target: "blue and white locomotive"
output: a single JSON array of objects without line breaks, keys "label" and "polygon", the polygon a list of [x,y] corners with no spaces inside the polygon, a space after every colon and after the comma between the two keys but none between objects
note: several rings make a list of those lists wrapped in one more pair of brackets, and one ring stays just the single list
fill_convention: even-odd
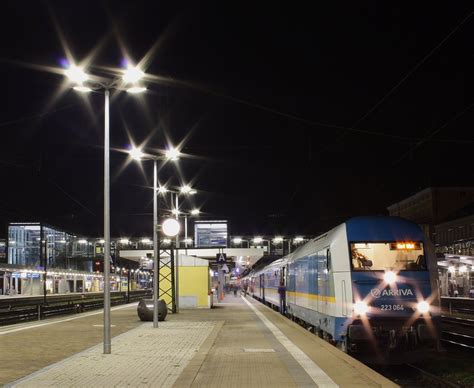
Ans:
[{"label": "blue and white locomotive", "polygon": [[286,290],[285,309],[288,316],[305,324],[321,336],[339,346],[342,350],[353,353],[370,349],[372,353],[402,353],[437,344],[438,296],[434,275],[437,270],[434,250],[419,226],[402,218],[392,217],[358,217],[349,220],[326,233],[310,241],[287,256],[274,262],[262,269],[251,273],[244,279],[252,295],[259,300],[280,309],[279,285],[284,285]]}]

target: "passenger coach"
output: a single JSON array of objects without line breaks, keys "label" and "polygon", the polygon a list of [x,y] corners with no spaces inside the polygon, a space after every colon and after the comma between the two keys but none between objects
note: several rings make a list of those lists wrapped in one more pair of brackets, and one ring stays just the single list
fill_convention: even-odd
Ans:
[{"label": "passenger coach", "polygon": [[303,322],[321,336],[338,345],[343,351],[358,352],[375,348],[388,353],[395,350],[409,351],[437,344],[438,296],[435,280],[436,260],[432,246],[417,225],[404,219],[393,217],[359,217],[351,219],[328,232],[312,240],[289,255],[246,277],[243,281],[247,283],[251,294],[259,300],[276,308],[280,307],[279,285],[284,284],[286,289],[285,312],[289,317]]}]

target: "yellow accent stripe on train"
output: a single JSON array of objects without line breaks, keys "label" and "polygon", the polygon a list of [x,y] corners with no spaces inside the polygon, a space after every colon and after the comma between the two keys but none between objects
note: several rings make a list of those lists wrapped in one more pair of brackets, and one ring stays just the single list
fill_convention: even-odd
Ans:
[{"label": "yellow accent stripe on train", "polygon": [[[331,303],[336,303],[336,299],[335,296],[325,296],[306,293],[290,291],[287,291],[287,295],[291,297],[299,297],[326,302]],[[265,293],[278,294],[277,290],[273,288],[265,288]]]},{"label": "yellow accent stripe on train", "polygon": [[336,303],[336,299],[335,296],[325,296],[313,294],[298,292],[291,291],[287,291],[287,293],[291,298],[291,296],[296,297],[301,297],[319,301],[327,302],[332,303]]}]

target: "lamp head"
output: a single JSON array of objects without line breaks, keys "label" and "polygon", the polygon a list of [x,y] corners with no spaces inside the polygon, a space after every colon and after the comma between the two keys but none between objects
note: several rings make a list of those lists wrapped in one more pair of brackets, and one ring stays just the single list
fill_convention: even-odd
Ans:
[{"label": "lamp head", "polygon": [[129,153],[130,156],[135,160],[139,161],[143,158],[144,154],[141,150],[142,149],[133,146],[130,150]]},{"label": "lamp head", "polygon": [[165,152],[165,156],[167,160],[175,161],[179,159],[180,154],[179,150],[176,149],[172,147],[169,147]]},{"label": "lamp head", "polygon": [[87,81],[89,77],[84,71],[82,68],[75,65],[70,65],[68,69],[64,72],[70,81],[75,83],[79,85],[83,85],[83,82]]},{"label": "lamp head", "polygon": [[180,230],[180,225],[179,223],[176,219],[170,218],[164,221],[162,225],[162,229],[165,235],[169,237],[173,237],[179,234]]},{"label": "lamp head", "polygon": [[137,67],[130,65],[128,65],[122,77],[123,81],[127,83],[133,83],[131,84],[138,82],[144,76],[144,72]]}]

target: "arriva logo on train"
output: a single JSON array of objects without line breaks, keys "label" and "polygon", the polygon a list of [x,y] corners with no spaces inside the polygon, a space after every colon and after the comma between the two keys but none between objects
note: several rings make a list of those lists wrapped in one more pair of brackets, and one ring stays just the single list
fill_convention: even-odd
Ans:
[{"label": "arriva logo on train", "polygon": [[404,289],[384,289],[382,290],[378,288],[373,288],[370,292],[373,297],[378,298],[382,296],[384,297],[389,296],[414,296],[413,292],[410,288]]}]

